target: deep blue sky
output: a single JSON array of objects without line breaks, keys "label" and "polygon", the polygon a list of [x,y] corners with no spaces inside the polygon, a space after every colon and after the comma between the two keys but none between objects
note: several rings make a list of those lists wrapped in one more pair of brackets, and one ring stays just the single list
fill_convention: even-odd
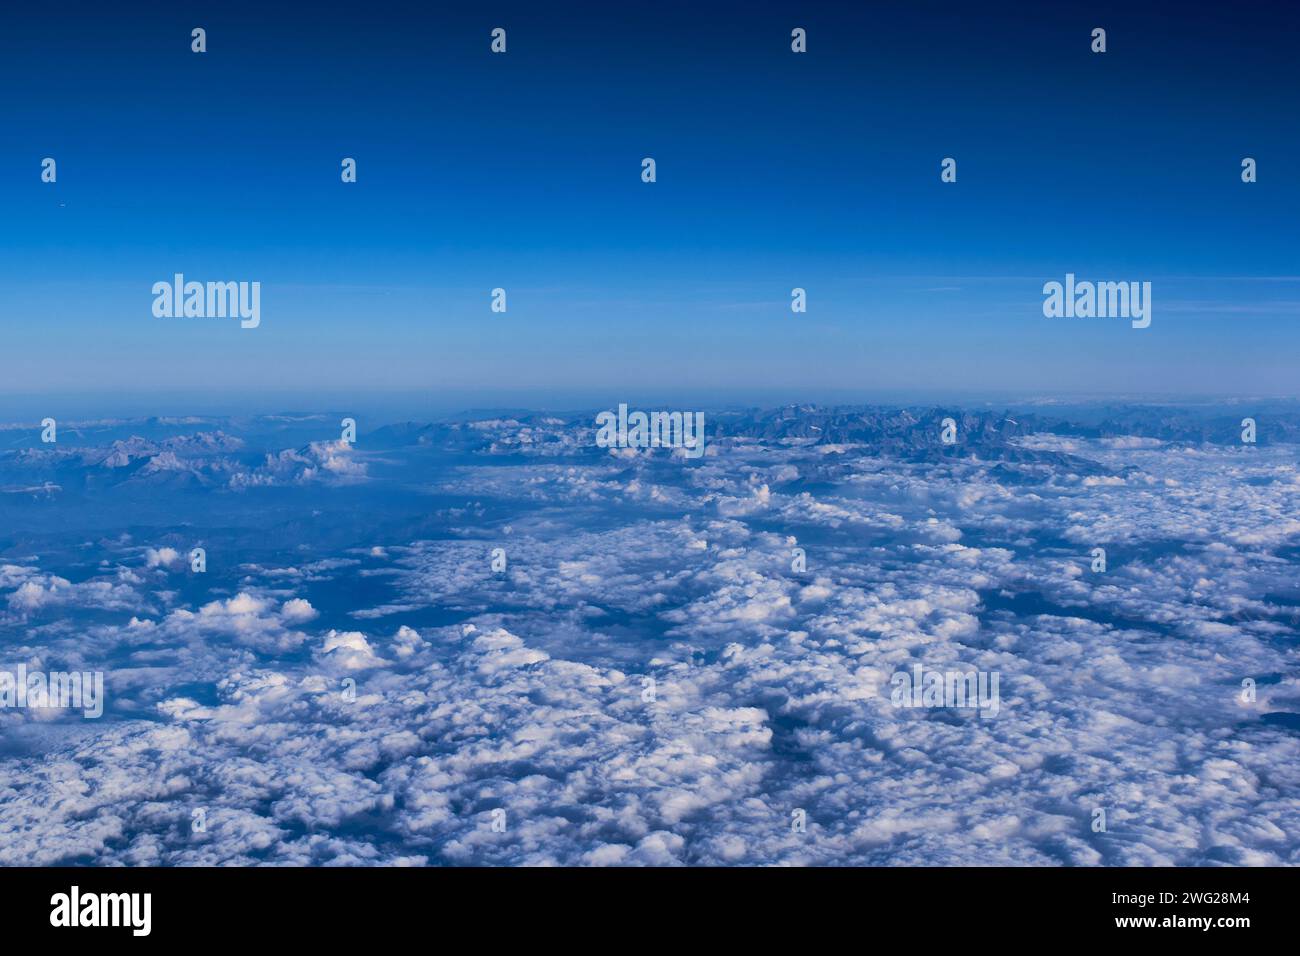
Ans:
[{"label": "deep blue sky", "polygon": [[[0,22],[0,207],[1,392],[344,393],[394,389],[471,391],[483,400],[586,389],[609,395],[783,389],[793,397],[842,390],[1295,393],[1300,342],[1300,139],[1296,106],[1300,15],[1293,3],[947,3],[892,0],[851,4],[673,3],[361,4],[175,3],[16,5]],[[1070,271],[1084,278],[1153,282],[1154,324],[1141,332],[1121,320],[1044,319],[1041,285]],[[245,331],[229,320],[154,319],[150,286],[180,270],[192,279],[262,281],[262,327]],[[809,314],[789,312],[790,287],[808,288]],[[509,53],[489,54],[489,30],[508,29]],[[358,159],[359,183],[339,182],[341,157]],[[1240,183],[1241,157],[1258,159],[1260,182]],[[493,286],[509,290],[508,314],[488,311]],[[209,53],[190,53],[191,27],[207,28]],[[809,53],[789,52],[792,27],[808,29]],[[58,159],[58,184],[39,182],[42,157]],[[942,157],[958,158],[958,183],[939,182]],[[1089,52],[1092,27],[1107,28],[1109,53]],[[641,157],[657,158],[659,182],[640,182]]]}]

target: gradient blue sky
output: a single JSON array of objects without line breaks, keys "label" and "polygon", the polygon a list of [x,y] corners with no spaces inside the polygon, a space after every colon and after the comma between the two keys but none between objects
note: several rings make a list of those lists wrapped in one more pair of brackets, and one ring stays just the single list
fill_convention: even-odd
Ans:
[{"label": "gradient blue sky", "polygon": [[[1293,3],[890,3],[404,4],[127,3],[13,7],[0,30],[0,78],[7,93],[0,154],[0,300],[4,348],[0,393],[165,393],[184,397],[281,392],[307,397],[406,389],[471,395],[485,403],[573,393],[782,392],[792,397],[887,390],[1295,394],[1300,340],[1297,11]],[[1122,320],[1044,319],[1041,285],[1070,271],[1084,278],[1153,282],[1154,324],[1139,332]],[[261,281],[262,327],[243,331],[232,320],[154,319],[150,286],[180,270],[190,279]],[[489,54],[489,30],[508,29],[509,53]],[[789,312],[790,287],[808,289],[809,313]],[[790,53],[791,27],[809,30],[809,53]],[[359,183],[339,182],[341,157],[358,159]],[[1240,183],[1241,157],[1259,160],[1259,183]],[[509,290],[508,314],[488,311],[493,286]],[[191,27],[207,28],[209,53],[190,53]],[[1108,29],[1109,53],[1089,52],[1092,27]],[[958,158],[958,183],[939,182],[942,157]],[[42,157],[58,159],[59,183],[40,183]],[[641,157],[657,158],[659,182],[640,182]]]}]

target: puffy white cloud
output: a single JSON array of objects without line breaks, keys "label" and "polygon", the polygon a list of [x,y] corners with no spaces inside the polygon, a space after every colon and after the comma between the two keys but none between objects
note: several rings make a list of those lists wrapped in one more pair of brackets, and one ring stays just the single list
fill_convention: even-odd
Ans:
[{"label": "puffy white cloud", "polygon": [[170,547],[163,547],[158,549],[146,548],[146,567],[151,568],[160,567],[170,569],[183,563],[183,558],[178,551]]},{"label": "puffy white cloud", "polygon": [[280,615],[286,622],[299,623],[309,621],[317,617],[318,613],[307,600],[296,598],[285,602],[280,609]]}]

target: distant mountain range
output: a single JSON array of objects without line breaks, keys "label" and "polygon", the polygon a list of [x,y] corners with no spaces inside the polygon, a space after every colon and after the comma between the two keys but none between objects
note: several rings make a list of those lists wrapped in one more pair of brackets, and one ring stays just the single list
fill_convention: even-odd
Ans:
[{"label": "distant mountain range", "polygon": [[[21,489],[146,483],[170,487],[247,487],[293,483],[320,478],[345,480],[365,475],[364,465],[350,463],[352,454],[417,449],[450,456],[512,455],[596,459],[607,453],[595,444],[595,412],[482,411],[439,422],[399,422],[360,432],[354,449],[339,445],[335,416],[117,420],[64,427],[57,444],[39,444],[32,430],[32,444],[0,454],[0,476],[5,487]],[[1132,405],[1080,407],[1056,415],[1037,410],[973,411],[954,407],[804,406],[706,412],[707,443],[740,442],[851,446],[869,455],[919,462],[971,457],[999,463],[1000,474],[1014,481],[1022,466],[1044,466],[1080,474],[1108,474],[1112,470],[1084,456],[1031,446],[1026,437],[1046,434],[1082,439],[1137,437],[1173,443],[1239,445],[1247,406],[1219,407]],[[1256,418],[1258,444],[1300,443],[1300,410],[1279,409],[1274,402]],[[946,419],[955,423],[955,442],[943,442]],[[177,435],[187,424],[205,426],[204,430]],[[9,440],[21,430],[8,426]]]}]

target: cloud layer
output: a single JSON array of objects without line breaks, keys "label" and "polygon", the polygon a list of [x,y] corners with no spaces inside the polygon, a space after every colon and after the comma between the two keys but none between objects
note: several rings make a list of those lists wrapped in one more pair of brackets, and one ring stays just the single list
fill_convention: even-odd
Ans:
[{"label": "cloud layer", "polygon": [[[1280,864],[1300,858],[1296,557],[1300,554],[1300,483],[1293,444],[1241,447],[1143,437],[1000,433],[963,455],[757,433],[711,437],[707,455],[694,464],[658,451],[611,456],[583,441],[585,425],[559,418],[473,422],[449,432],[390,431],[385,449],[341,448],[325,438],[288,452],[265,451],[224,423],[222,443],[245,457],[208,471],[235,476],[217,492],[279,528],[232,555],[178,496],[171,525],[143,541],[139,531],[46,549],[12,548],[0,561],[4,664],[105,671],[111,706],[102,720],[0,709],[7,747],[0,793],[0,862],[170,864]],[[956,708],[898,708],[890,698],[890,675],[916,666],[999,674],[1001,705],[995,718]],[[374,520],[340,545],[320,523],[330,499]],[[283,486],[308,483],[319,493],[296,514]],[[208,573],[192,573],[187,549],[198,538],[208,543]],[[1093,571],[1093,548],[1106,549],[1106,570]]]}]

